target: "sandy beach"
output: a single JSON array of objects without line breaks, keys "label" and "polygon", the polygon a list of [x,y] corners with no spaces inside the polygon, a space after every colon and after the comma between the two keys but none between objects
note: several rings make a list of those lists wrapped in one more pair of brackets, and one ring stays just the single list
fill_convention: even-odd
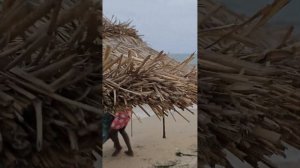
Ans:
[{"label": "sandy beach", "polygon": [[[270,156],[272,157],[266,157],[269,159],[279,168],[299,168],[300,162],[300,151],[286,144],[284,145],[288,147],[287,148],[285,152],[286,156],[286,158],[276,155]],[[249,164],[241,161],[236,157],[230,153],[231,152],[226,151],[227,154],[230,162],[232,163],[233,167],[238,168],[252,168]],[[259,168],[267,168],[269,167],[263,164],[264,163],[259,163]],[[218,168],[222,168],[224,167],[218,166],[215,167]],[[204,168],[209,168],[209,166],[205,166]]]},{"label": "sandy beach", "polygon": [[[197,145],[197,118],[196,113],[197,109],[193,108],[194,115],[187,111],[181,112],[190,122],[189,123],[179,115],[174,113],[175,121],[171,115],[166,118],[166,139],[162,139],[162,122],[156,116],[148,117],[141,119],[142,124],[138,119],[132,119],[133,130],[131,140],[135,156],[134,157],[130,157],[124,154],[126,146],[120,134],[119,137],[123,150],[118,156],[114,157],[111,156],[114,150],[112,141],[110,140],[103,145],[103,167],[108,168],[116,168],[122,166],[122,167],[141,168],[163,167],[163,165],[175,165],[171,168],[181,167],[182,168],[197,168],[197,156],[184,156],[180,157],[175,155],[178,150],[183,153],[196,155]],[[127,133],[131,136],[131,122],[126,129]]]}]

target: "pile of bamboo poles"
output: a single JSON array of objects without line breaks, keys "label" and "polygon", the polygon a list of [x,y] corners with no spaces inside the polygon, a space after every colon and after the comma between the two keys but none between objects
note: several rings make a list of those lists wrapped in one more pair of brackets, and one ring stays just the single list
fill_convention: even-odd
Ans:
[{"label": "pile of bamboo poles", "polygon": [[300,60],[300,44],[297,40],[292,38],[292,28],[273,30],[266,24],[269,19],[289,2],[285,0],[275,0],[273,4],[267,6],[249,18],[241,16],[230,11],[223,6],[211,1],[202,1],[199,7],[200,14],[199,19],[199,35],[200,55],[198,60],[199,74],[199,112],[198,116],[199,124],[199,161],[213,166],[217,164],[227,167],[233,167],[226,155],[224,148],[241,160],[247,162],[255,168],[260,161],[270,167],[277,167],[267,157],[275,154],[284,156],[285,143],[300,149],[300,67],[296,62]]},{"label": "pile of bamboo poles", "polygon": [[77,0],[4,0],[1,5],[0,20],[0,119],[0,163],[5,167],[92,167],[93,159],[88,153],[100,142],[101,118],[101,98],[102,88],[101,83],[102,67],[99,63],[101,56],[101,41],[100,30],[101,20],[100,1],[88,0],[83,1]]}]

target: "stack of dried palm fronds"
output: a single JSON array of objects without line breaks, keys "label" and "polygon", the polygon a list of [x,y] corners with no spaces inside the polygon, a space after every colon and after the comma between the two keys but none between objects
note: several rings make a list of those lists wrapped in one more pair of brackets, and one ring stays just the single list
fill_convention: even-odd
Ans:
[{"label": "stack of dried palm fronds", "polygon": [[274,154],[284,155],[284,142],[300,149],[300,66],[296,62],[300,60],[300,43],[291,38],[292,28],[284,30],[274,30],[265,25],[269,18],[287,4],[289,0],[275,0],[273,4],[264,8],[252,17],[242,17],[209,0],[201,2],[199,8],[200,13],[199,22],[199,37],[200,53],[198,66],[199,70],[199,89],[200,93],[199,102],[199,142],[200,161],[211,165],[218,164],[228,167],[233,167],[227,159],[224,149],[232,153],[241,160],[249,163],[255,168],[260,161],[271,167],[277,167],[265,157]]},{"label": "stack of dried palm fronds", "polygon": [[195,103],[196,103],[197,92],[196,79],[196,69],[188,66],[193,58],[193,54],[181,63],[179,63],[171,59],[165,54],[162,52],[159,53],[151,48],[144,42],[140,38],[136,30],[126,23],[121,23],[110,21],[104,18],[103,27],[105,37],[103,40],[103,69],[104,79],[103,83],[104,105],[106,106],[111,105],[115,106],[120,104],[127,104],[133,106],[139,106],[148,114],[141,105],[146,104],[150,105],[151,109],[159,116],[168,115],[168,110],[173,110],[177,111],[176,107],[181,109],[185,109]]},{"label": "stack of dried palm fronds", "polygon": [[90,152],[100,140],[101,98],[102,86],[100,85],[102,72],[100,63],[101,55],[101,47],[100,28],[101,20],[100,1],[88,0],[9,0],[4,0],[1,7],[0,18],[0,100],[0,163],[7,167],[92,167],[92,157],[81,154]]}]

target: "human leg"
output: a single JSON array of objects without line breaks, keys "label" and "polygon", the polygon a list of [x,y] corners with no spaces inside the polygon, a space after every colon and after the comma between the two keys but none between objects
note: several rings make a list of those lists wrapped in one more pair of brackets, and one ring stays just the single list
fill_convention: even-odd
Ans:
[{"label": "human leg", "polygon": [[129,156],[133,156],[134,154],[131,146],[129,137],[126,131],[125,130],[126,127],[123,127],[123,128],[119,130],[119,131],[123,138],[125,142],[128,149],[128,150],[124,152]]},{"label": "human leg", "polygon": [[122,148],[119,141],[118,136],[118,130],[111,129],[110,132],[110,137],[114,144],[115,150],[112,155],[113,156],[117,156],[120,152]]}]

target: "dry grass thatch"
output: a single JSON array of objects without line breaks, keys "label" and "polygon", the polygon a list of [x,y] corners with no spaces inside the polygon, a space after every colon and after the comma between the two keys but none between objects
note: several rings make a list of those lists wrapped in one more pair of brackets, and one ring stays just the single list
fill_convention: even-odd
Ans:
[{"label": "dry grass thatch", "polygon": [[219,164],[228,167],[233,167],[227,159],[223,148],[232,153],[241,160],[247,162],[255,168],[259,160],[270,167],[277,167],[266,157],[273,154],[284,155],[284,142],[300,149],[300,80],[300,68],[298,64],[300,53],[300,43],[292,37],[292,27],[285,29],[277,30],[271,29],[266,25],[268,20],[282,8],[288,4],[288,0],[275,0],[274,3],[260,10],[251,17],[243,17],[210,0],[200,2],[199,11],[201,12],[199,18],[199,43],[200,53],[198,65],[199,69],[199,89],[200,93],[199,102],[199,147],[200,161],[212,165]]},{"label": "dry grass thatch", "polygon": [[115,18],[113,18],[110,20],[106,18],[104,18],[102,23],[103,27],[103,31],[102,35],[103,39],[107,39],[109,37],[117,37],[119,38],[123,36],[129,36],[135,38],[133,39],[137,39],[141,40],[140,35],[138,35],[138,31],[131,25],[131,22],[121,22],[117,20],[118,19],[112,20]]},{"label": "dry grass thatch", "polygon": [[[181,109],[184,109],[192,105],[197,102],[196,96],[197,94],[197,85],[188,78],[195,72],[191,71],[185,74],[179,75],[176,73],[180,70],[179,66],[184,66],[184,64],[177,66],[168,65],[163,60],[166,56],[161,51],[155,58],[151,59],[151,55],[143,59],[136,59],[136,58],[130,49],[127,55],[122,55],[116,58],[109,56],[110,48],[106,48],[103,62],[104,78],[104,85],[103,92],[104,96],[111,97],[111,102],[106,104],[112,104],[115,106],[121,103],[144,108],[140,105],[149,104],[153,111],[159,116],[167,115],[166,111],[175,110],[175,106]],[[150,115],[145,111],[146,114]]]},{"label": "dry grass thatch", "polygon": [[102,112],[101,108],[101,66],[99,62],[101,55],[101,46],[100,28],[101,22],[100,1],[88,0],[83,1],[77,0],[7,0],[2,3],[0,15],[0,100],[0,163],[5,167],[92,167],[93,158],[86,153],[92,150],[99,141],[100,121]]},{"label": "dry grass thatch", "polygon": [[[104,84],[103,92],[105,99],[105,106],[115,106],[121,103],[136,106],[140,106],[147,103],[157,115],[160,116],[167,115],[166,112],[176,107],[184,109],[196,102],[197,87],[196,86],[196,69],[187,68],[188,64],[193,58],[193,54],[186,59],[186,61],[179,63],[171,59],[165,54],[162,52],[159,53],[151,48],[139,38],[131,34],[137,35],[137,31],[131,28],[130,25],[121,23],[104,20],[104,29],[110,32],[103,32],[103,34],[109,34],[103,40],[103,72],[104,76],[103,86]],[[126,32],[121,34],[117,32]]]}]

